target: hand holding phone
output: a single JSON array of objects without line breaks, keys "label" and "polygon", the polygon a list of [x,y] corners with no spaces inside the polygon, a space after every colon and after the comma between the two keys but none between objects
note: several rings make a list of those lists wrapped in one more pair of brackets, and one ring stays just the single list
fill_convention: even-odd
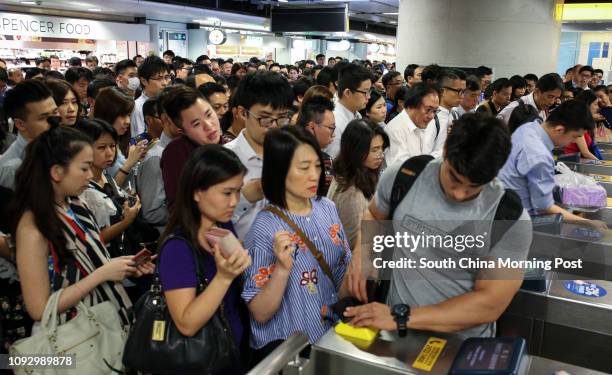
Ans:
[{"label": "hand holding phone", "polygon": [[209,244],[211,248],[218,244],[223,256],[228,259],[235,251],[242,249],[242,245],[232,232],[228,230],[221,228],[214,228],[205,234],[205,237]]},{"label": "hand holding phone", "polygon": [[147,141],[147,142],[151,141],[151,139],[147,132],[144,132],[130,139],[129,143],[131,144],[129,145],[136,145],[141,142],[143,141]]},{"label": "hand holding phone", "polygon": [[134,264],[135,268],[151,260],[152,253],[151,251],[147,249],[143,249],[136,254],[133,259]]}]

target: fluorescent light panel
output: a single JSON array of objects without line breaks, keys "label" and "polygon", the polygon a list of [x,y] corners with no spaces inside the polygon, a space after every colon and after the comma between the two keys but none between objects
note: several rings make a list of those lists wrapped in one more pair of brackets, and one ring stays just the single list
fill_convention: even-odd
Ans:
[{"label": "fluorescent light panel", "polygon": [[612,20],[612,3],[585,3],[581,4],[564,4],[562,18],[563,21],[575,21],[598,20]]}]

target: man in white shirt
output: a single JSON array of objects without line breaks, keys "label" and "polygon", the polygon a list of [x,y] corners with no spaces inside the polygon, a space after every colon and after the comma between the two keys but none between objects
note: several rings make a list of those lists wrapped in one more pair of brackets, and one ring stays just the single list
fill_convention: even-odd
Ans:
[{"label": "man in white shirt", "polygon": [[360,65],[349,63],[339,72],[338,87],[337,93],[339,100],[335,104],[334,116],[336,123],[335,137],[330,145],[324,150],[333,159],[337,156],[340,150],[340,140],[343,132],[349,122],[355,119],[361,119],[360,111],[365,108],[369,99],[372,88],[372,76],[369,70]]},{"label": "man in white shirt", "polygon": [[25,157],[27,145],[41,134],[50,128],[49,118],[58,117],[58,109],[50,90],[42,81],[31,79],[20,83],[6,93],[4,104],[8,118],[12,119],[15,127],[18,131],[18,137],[0,157],[0,186],[13,190],[15,189],[15,175]]},{"label": "man in white shirt", "polygon": [[437,121],[439,125],[435,125],[439,130],[435,143],[434,148],[431,155],[439,159],[443,153],[444,144],[453,121],[459,118],[459,115],[452,109],[461,103],[466,89],[466,75],[461,71],[453,69],[447,69],[442,71],[438,77],[438,83],[441,88],[440,105],[440,111],[437,115]]},{"label": "man in white shirt", "polygon": [[158,96],[165,87],[171,83],[170,67],[162,59],[156,56],[152,56],[145,59],[138,69],[138,74],[143,90],[142,95],[135,100],[135,106],[131,116],[131,138],[143,133],[146,129],[142,108],[143,104],[150,98]]},{"label": "man in white shirt", "polygon": [[245,128],[240,133],[237,138],[224,146],[235,152],[248,171],[244,179],[244,185],[241,191],[240,200],[234,211],[232,222],[238,238],[242,240],[248,232],[258,212],[266,206],[267,202],[264,198],[261,183],[261,176],[263,164],[263,145],[265,136],[270,129],[283,126],[289,123],[288,112],[293,96],[291,87],[286,79],[282,75],[269,71],[259,71],[243,77],[240,82],[236,94],[239,115],[245,119]]},{"label": "man in white shirt", "polygon": [[562,95],[564,88],[563,82],[560,76],[555,73],[551,73],[544,75],[537,81],[535,90],[531,94],[521,97],[520,99],[509,104],[496,116],[501,119],[507,124],[508,124],[512,111],[519,105],[519,101],[523,101],[525,104],[530,105],[537,109],[540,118],[545,121],[548,116],[549,109]]},{"label": "man in white shirt", "polygon": [[576,78],[576,82],[579,84],[575,87],[582,89],[583,90],[588,90],[590,89],[589,84],[591,80],[594,75],[594,70],[591,66],[587,65],[581,67],[578,72],[578,76]]},{"label": "man in white shirt", "polygon": [[474,113],[478,104],[481,90],[479,81],[473,76],[471,76],[466,78],[466,89],[464,95],[460,104],[454,108],[455,112],[460,116],[466,113]]},{"label": "man in white shirt", "polygon": [[390,165],[397,161],[403,161],[410,157],[425,154],[430,154],[433,150],[435,144],[437,132],[434,119],[439,110],[439,99],[440,95],[437,86],[427,83],[418,83],[409,89],[405,102],[405,109],[384,127],[390,139],[390,146],[386,152],[386,164]]}]

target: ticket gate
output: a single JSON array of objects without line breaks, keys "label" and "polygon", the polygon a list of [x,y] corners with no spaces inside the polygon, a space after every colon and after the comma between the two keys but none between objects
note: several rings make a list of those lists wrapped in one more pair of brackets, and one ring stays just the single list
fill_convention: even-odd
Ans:
[{"label": "ticket gate", "polygon": [[612,153],[612,142],[597,142],[597,145],[603,153]]},{"label": "ticket gate", "polygon": [[[553,226],[544,228],[534,228],[532,243],[528,258],[552,259],[561,258],[570,261],[581,260],[581,269],[571,269],[571,273],[583,278],[595,280],[612,280],[612,230],[608,230],[603,234],[593,229],[581,225],[566,223],[558,223]],[[610,210],[605,209],[605,215],[610,215]],[[606,216],[604,221],[611,220],[611,216]],[[594,215],[599,213],[590,213]]]},{"label": "ticket gate", "polygon": [[608,176],[612,176],[612,161],[604,160],[597,163],[574,162],[564,161],[565,164],[573,170],[580,173],[589,174],[596,174]]},{"label": "ticket gate", "polygon": [[[612,280],[612,231],[608,231],[599,238],[589,238],[575,232],[581,226],[560,222],[557,226],[539,227],[534,224],[533,240],[529,257],[552,259],[558,257],[568,260],[582,259],[584,268],[571,270],[571,275],[552,271],[545,274],[546,282],[537,283],[541,289],[537,290],[520,290],[498,322],[498,333],[502,336],[520,336],[526,338],[529,344],[528,351],[531,354],[597,370],[612,373],[612,357],[610,356],[612,345],[612,283],[605,280]],[[612,209],[605,209],[594,213],[587,213],[587,217],[612,223]]]},{"label": "ticket gate", "polygon": [[[338,374],[367,375],[416,374],[447,375],[464,340],[457,335],[425,332],[409,330],[407,336],[402,338],[393,333],[382,331],[375,341],[367,348],[361,349],[335,333],[332,328],[312,346],[309,359],[299,358],[298,354],[308,343],[306,337],[300,333],[294,334],[251,371],[249,375],[264,375],[276,374],[282,370],[283,375],[333,375]],[[519,374],[552,374],[559,370],[574,375],[599,375],[605,373],[536,356],[525,354],[520,359]]]},{"label": "ticket gate", "polygon": [[[528,352],[533,355],[559,360],[578,366],[582,366],[612,374],[612,359],[611,355],[612,340],[612,282],[597,280],[586,281],[561,280],[556,273],[544,292],[519,291],[506,311],[498,321],[498,333],[503,336],[520,336],[526,338],[529,344]],[[587,285],[581,294],[575,285]],[[589,293],[589,287],[594,285],[597,291]]]}]

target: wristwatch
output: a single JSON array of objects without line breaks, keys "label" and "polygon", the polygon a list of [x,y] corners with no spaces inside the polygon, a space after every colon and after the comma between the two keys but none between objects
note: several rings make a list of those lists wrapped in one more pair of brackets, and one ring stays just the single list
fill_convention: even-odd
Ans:
[{"label": "wristwatch", "polygon": [[400,337],[405,337],[407,333],[407,323],[409,320],[410,315],[410,311],[411,311],[409,306],[405,304],[397,304],[392,307],[391,313],[397,325],[398,333]]}]

